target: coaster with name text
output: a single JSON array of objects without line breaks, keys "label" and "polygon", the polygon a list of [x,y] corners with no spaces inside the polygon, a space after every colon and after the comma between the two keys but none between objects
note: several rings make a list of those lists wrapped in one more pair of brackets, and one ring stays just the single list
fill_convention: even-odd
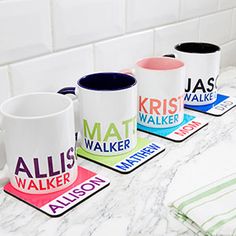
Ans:
[{"label": "coaster with name text", "polygon": [[236,98],[221,94],[217,94],[217,100],[213,103],[208,105],[200,106],[185,105],[185,108],[196,111],[204,113],[215,116],[220,116],[224,114],[231,109],[236,106]]},{"label": "coaster with name text", "polygon": [[169,128],[152,128],[148,127],[138,124],[138,130],[167,139],[173,141],[177,142],[181,142],[183,141],[202,128],[208,124],[209,123],[204,120],[188,114],[184,114],[184,119],[182,123],[176,126]]},{"label": "coaster with name text", "polygon": [[84,149],[80,148],[77,149],[77,155],[81,157],[99,164],[119,172],[122,173],[129,173],[152,158],[165,150],[165,148],[156,143],[144,138],[138,138],[136,148],[133,150],[127,153],[121,155],[111,156],[104,156],[91,154],[85,151]]},{"label": "coaster with name text", "polygon": [[56,192],[45,194],[30,194],[22,192],[16,189],[9,183],[4,186],[4,191],[14,197],[26,203],[51,217],[58,217],[64,214],[83,201],[87,200],[90,197],[110,184],[109,180],[93,172],[79,166],[78,167],[78,176],[74,183],[66,188],[62,190]]}]

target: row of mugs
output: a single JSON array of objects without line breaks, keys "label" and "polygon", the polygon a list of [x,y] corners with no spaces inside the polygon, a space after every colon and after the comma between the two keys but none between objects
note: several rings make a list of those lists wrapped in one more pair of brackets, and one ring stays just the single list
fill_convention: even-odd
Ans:
[{"label": "row of mugs", "polygon": [[[108,157],[125,153],[134,149],[137,143],[137,122],[148,127],[165,128],[176,126],[183,121],[184,104],[199,105],[206,105],[214,102],[217,94],[216,87],[216,82],[219,72],[220,50],[218,46],[206,43],[183,43],[175,47],[177,58],[165,57],[144,58],[136,63],[132,76],[124,73],[107,72],[90,74],[83,77],[77,81],[77,86],[64,88],[59,91],[60,94],[53,93],[34,93],[17,96],[9,99],[1,104],[0,110],[1,114],[0,127],[2,131],[11,183],[15,188],[23,192],[37,194],[54,192],[65,188],[74,182],[77,176],[74,133],[78,130],[81,138],[81,147],[89,153]],[[75,102],[63,94],[73,93],[77,98]],[[74,124],[79,125],[76,129]]]}]

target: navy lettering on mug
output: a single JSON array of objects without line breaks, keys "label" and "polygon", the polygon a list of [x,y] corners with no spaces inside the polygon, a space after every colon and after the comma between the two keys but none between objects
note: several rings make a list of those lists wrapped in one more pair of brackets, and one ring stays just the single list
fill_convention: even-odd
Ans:
[{"label": "navy lettering on mug", "polygon": [[202,106],[211,104],[215,102],[217,97],[217,88],[216,84],[219,72],[220,64],[220,47],[216,45],[210,43],[202,42],[184,42],[175,46],[175,52],[177,57],[182,60],[186,63],[186,70],[185,85],[186,83],[185,92],[185,96],[184,101],[185,105]]},{"label": "navy lettering on mug", "polygon": [[203,79],[199,78],[198,80],[194,80],[194,81],[190,78],[187,79],[187,81],[185,91],[185,96],[184,100],[187,101],[198,101],[196,102],[208,101],[212,100],[215,95],[214,96],[216,88],[217,89],[216,85],[216,81],[218,77],[219,76],[215,77],[217,78],[211,77],[205,81]]}]

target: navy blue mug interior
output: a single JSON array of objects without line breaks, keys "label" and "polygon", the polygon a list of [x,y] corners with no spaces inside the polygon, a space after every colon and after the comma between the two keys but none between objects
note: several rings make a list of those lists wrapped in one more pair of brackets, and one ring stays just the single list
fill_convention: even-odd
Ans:
[{"label": "navy blue mug interior", "polygon": [[196,42],[185,42],[187,43],[182,43],[175,46],[175,49],[178,51],[189,53],[198,53],[202,54],[209,53],[213,53],[219,51],[220,51],[220,47],[216,45],[208,43]]},{"label": "navy blue mug interior", "polygon": [[[129,75],[121,73],[111,72],[103,72],[101,73],[96,73],[87,75],[78,80],[77,84],[81,87],[86,89],[100,91],[110,91],[121,90],[129,88],[135,85],[137,82],[135,78]],[[75,96],[75,87],[66,87],[59,90],[58,93],[66,95],[67,94],[74,94]]]},{"label": "navy blue mug interior", "polygon": [[91,90],[104,91],[109,91],[126,89],[131,87],[135,85],[137,83],[136,82],[135,78],[131,76],[126,74],[110,72],[105,72],[107,73],[98,73],[87,75],[83,77],[77,82],[80,87]]}]

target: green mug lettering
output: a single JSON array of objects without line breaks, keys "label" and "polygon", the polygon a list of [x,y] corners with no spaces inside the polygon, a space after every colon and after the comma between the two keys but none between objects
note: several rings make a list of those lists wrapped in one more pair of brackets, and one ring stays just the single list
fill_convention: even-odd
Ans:
[{"label": "green mug lettering", "polygon": [[[120,140],[129,138],[130,135],[136,133],[136,116],[129,119],[122,121],[121,123],[124,130],[125,137],[122,138],[122,134],[121,133],[117,127],[117,125],[113,122],[110,123],[105,133],[104,137],[102,137],[102,131],[101,133],[102,128],[103,128],[101,123],[99,122],[94,123],[93,127],[89,127],[88,121],[85,119],[83,119],[83,124],[84,136],[85,138],[89,138],[90,140],[94,140],[96,137],[96,140],[102,142],[100,141],[106,142],[111,138],[115,138],[120,141]],[[132,130],[130,133],[130,129]]]}]

